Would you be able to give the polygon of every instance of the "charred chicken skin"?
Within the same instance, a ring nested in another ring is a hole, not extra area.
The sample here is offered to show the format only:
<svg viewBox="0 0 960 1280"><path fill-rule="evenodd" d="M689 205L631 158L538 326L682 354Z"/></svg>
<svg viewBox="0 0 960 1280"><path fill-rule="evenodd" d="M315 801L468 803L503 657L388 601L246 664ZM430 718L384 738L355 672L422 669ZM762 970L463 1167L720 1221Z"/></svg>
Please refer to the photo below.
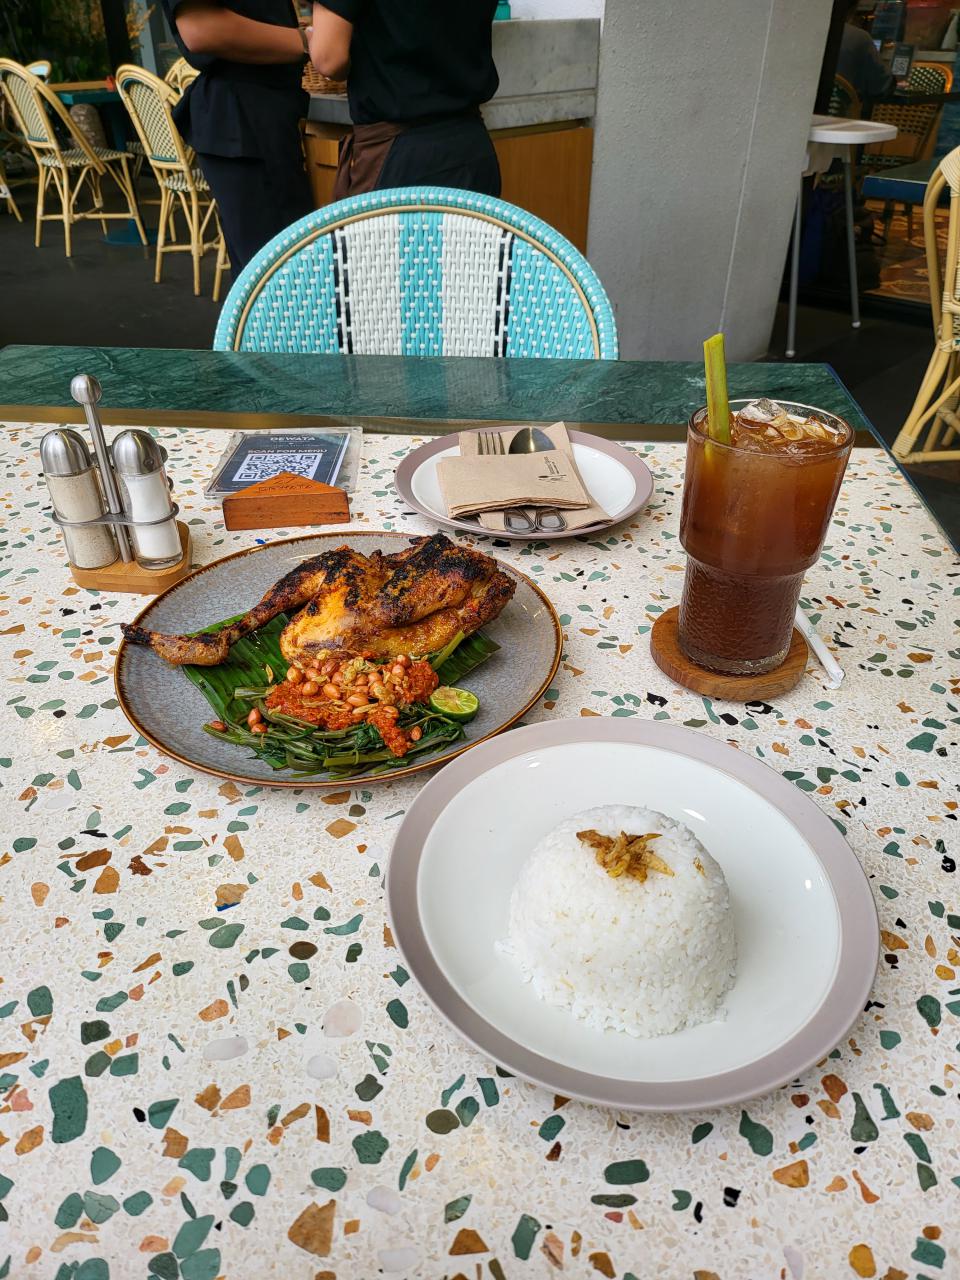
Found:
<svg viewBox="0 0 960 1280"><path fill-rule="evenodd" d="M214 666L224 661L236 640L259 629L280 613L299 610L281 634L280 647L287 661L304 667L326 657L366 656L374 660L431 653L445 647L461 631L467 636L498 616L514 594L516 584L485 554L452 543L442 533L414 540L409 547L388 556L376 551L369 558L345 545L306 560L283 577L244 616L213 635L169 635L124 624L122 633L129 642L148 646L172 665Z"/></svg>

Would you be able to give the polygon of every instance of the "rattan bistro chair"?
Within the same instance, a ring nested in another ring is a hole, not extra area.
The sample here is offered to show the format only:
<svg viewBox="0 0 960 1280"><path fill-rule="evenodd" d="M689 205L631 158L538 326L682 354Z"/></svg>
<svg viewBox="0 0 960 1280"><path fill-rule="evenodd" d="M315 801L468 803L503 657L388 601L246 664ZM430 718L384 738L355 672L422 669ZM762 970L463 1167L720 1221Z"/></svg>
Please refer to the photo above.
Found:
<svg viewBox="0 0 960 1280"><path fill-rule="evenodd" d="M105 233L108 219L134 220L144 246L147 239L140 217L125 152L93 146L79 129L56 95L44 82L10 59L0 58L0 83L14 118L37 165L38 181L35 244L40 247L43 221L63 221L66 256L71 257L73 223L92 218L100 221ZM104 208L101 185L103 176L108 176L115 182L126 202L125 211L108 211ZM51 184L60 198L60 213L45 213L45 200ZM86 185L91 195L94 208L81 211L76 209L77 200ZM61 145L56 126L61 127L68 140L67 146Z"/></svg>
<svg viewBox="0 0 960 1280"><path fill-rule="evenodd" d="M215 349L307 353L547 357L616 359L618 350L616 326L610 303L596 274L578 250L559 233L534 216L499 199L460 190L428 187L390 189L352 197L308 214L271 240L239 275L224 304L214 340Z"/></svg>
<svg viewBox="0 0 960 1280"><path fill-rule="evenodd" d="M866 172L874 172L887 168L915 162L932 156L943 111L943 103L911 103L907 100L899 103L878 103L872 108L871 119L896 125L898 132L895 140L882 144L873 152L865 153L861 159L861 168ZM953 79L953 69L947 64L917 62L913 65L908 82L908 89L919 94L937 94L949 92Z"/></svg>
<svg viewBox="0 0 960 1280"><path fill-rule="evenodd" d="M210 189L196 162L194 152L186 146L173 121L171 109L180 95L161 79L143 68L129 64L117 68L116 79L118 90L131 118L161 192L156 255L155 284L160 282L164 254L189 251L193 259L194 295L200 294L200 260L209 249L217 252L213 298L219 300L222 272L227 264L225 247ZM167 243L173 211L179 204L187 225L188 243Z"/></svg>
<svg viewBox="0 0 960 1280"><path fill-rule="evenodd" d="M960 414L957 409L960 396L960 150L959 146L942 159L929 182L923 206L924 229L932 315L936 340L936 346L912 408L893 445L893 453L898 460L906 464L960 459ZM949 187L950 196L947 246L942 271L936 230L937 207L945 187Z"/></svg>
<svg viewBox="0 0 960 1280"><path fill-rule="evenodd" d="M8 211L14 215L19 223L23 221L22 216L17 205L7 178L6 172L1 157L0 159L0 196L6 204Z"/></svg>
<svg viewBox="0 0 960 1280"><path fill-rule="evenodd" d="M862 100L851 82L837 72L832 86L827 113L832 116L850 119L858 119L862 117Z"/></svg>
<svg viewBox="0 0 960 1280"><path fill-rule="evenodd" d="M180 57L169 67L164 77L165 82L179 94L183 93L187 86L199 75L199 71L190 64L184 57Z"/></svg>

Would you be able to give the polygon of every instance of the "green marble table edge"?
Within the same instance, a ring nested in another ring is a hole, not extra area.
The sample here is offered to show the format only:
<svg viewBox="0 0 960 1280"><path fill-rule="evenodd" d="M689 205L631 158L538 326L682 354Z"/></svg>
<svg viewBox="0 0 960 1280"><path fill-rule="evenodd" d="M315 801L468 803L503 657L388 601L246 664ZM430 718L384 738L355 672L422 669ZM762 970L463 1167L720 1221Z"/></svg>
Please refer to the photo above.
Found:
<svg viewBox="0 0 960 1280"><path fill-rule="evenodd" d="M78 371L96 375L104 388L102 415L105 423L195 427L289 427L291 417L307 427L352 421L386 434L448 434L472 423L563 420L611 439L682 440L688 411L703 402L703 370L700 362L555 360L436 357L308 355L168 349L10 346L0 351L0 418L19 421L83 422L82 412L69 396L69 381ZM752 363L729 366L730 393L779 395L840 413L858 430L858 445L880 444L865 416L830 366L823 364Z"/></svg>

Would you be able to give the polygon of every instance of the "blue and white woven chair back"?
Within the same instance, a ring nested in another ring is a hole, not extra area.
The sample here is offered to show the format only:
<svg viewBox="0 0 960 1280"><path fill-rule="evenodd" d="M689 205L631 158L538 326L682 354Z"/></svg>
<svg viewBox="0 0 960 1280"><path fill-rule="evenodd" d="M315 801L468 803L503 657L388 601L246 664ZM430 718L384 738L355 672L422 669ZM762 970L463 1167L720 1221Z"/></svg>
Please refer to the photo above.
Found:
<svg viewBox="0 0 960 1280"><path fill-rule="evenodd" d="M609 300L596 274L578 249L543 221L502 200L447 188L399 188L352 197L311 213L271 240L239 275L225 302L214 340L214 349L297 353L531 357L616 359L618 351L616 326Z"/></svg>

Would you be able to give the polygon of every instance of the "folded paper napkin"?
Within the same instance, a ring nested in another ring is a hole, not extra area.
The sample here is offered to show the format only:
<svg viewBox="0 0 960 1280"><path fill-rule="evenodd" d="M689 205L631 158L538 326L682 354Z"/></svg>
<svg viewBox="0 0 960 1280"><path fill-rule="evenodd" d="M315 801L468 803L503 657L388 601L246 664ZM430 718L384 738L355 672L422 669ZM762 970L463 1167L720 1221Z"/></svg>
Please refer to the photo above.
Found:
<svg viewBox="0 0 960 1280"><path fill-rule="evenodd" d="M532 454L508 454L510 444L520 427L510 426L495 429L503 443L504 454L480 455L477 431L462 432L459 437L460 455L440 459L437 470L441 491L451 518L477 515L482 528L494 533L506 531L504 510L520 507L532 518L538 508L553 507L562 511L569 531L607 520L609 516L590 496L577 469L565 423L560 422L543 429L556 449Z"/></svg>

